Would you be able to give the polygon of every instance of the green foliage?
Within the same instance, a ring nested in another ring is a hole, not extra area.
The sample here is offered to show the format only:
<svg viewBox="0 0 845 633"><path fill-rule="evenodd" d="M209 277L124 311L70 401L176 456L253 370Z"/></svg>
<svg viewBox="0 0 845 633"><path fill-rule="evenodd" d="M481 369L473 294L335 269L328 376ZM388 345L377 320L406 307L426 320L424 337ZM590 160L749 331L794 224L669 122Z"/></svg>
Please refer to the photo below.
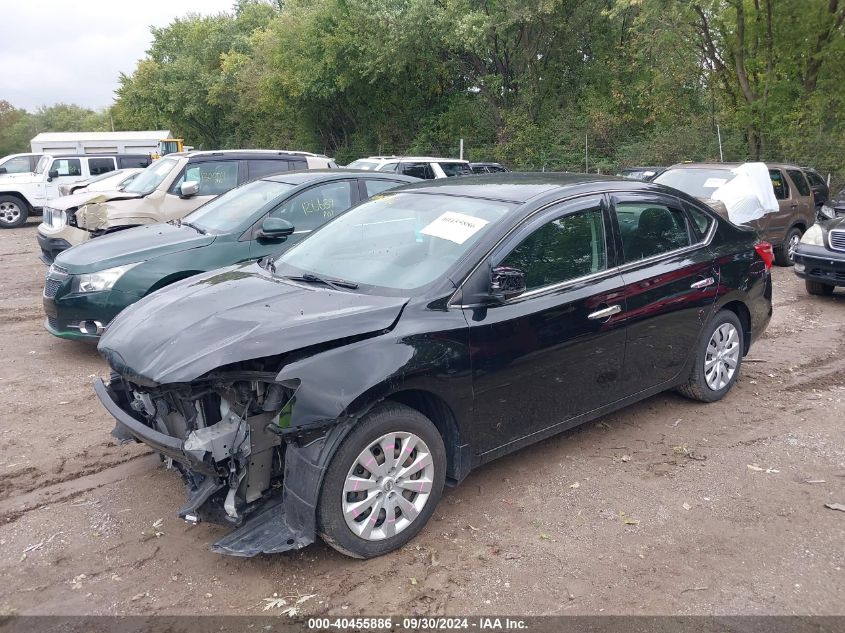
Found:
<svg viewBox="0 0 845 633"><path fill-rule="evenodd" d="M153 44L131 74L121 76L117 100L108 112L99 114L63 104L31 114L0 106L0 144L17 148L34 129L102 129L113 120L116 129L169 128L196 147L276 147L326 152L342 163L373 153L414 153L456 155L461 137L471 160L497 160L519 169L612 171L623 165L719 159L718 126L725 160L772 159L812 164L827 172L842 173L845 139L845 47L845 1L786 0L277 0L239 0L231 12L212 16L188 15L153 31Z"/></svg>

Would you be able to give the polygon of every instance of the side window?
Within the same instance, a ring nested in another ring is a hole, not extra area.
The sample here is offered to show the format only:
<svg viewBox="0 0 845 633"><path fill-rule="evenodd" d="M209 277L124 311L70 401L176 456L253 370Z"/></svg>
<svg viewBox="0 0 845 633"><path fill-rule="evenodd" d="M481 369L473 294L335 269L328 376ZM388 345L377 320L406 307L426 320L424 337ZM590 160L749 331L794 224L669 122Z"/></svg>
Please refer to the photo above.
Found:
<svg viewBox="0 0 845 633"><path fill-rule="evenodd" d="M81 176L81 164L80 159L74 159L55 159L50 167L50 171L58 171L58 176Z"/></svg>
<svg viewBox="0 0 845 633"><path fill-rule="evenodd" d="M150 157L140 156L118 156L117 159L119 168L139 168L147 167L151 162Z"/></svg>
<svg viewBox="0 0 845 633"><path fill-rule="evenodd" d="M472 172L467 163L440 162L438 164L446 175L448 177L459 176L473 173Z"/></svg>
<svg viewBox="0 0 845 633"><path fill-rule="evenodd" d="M371 197L383 191L385 191L406 183L396 181L382 180L365 179L364 182L367 194L367 197Z"/></svg>
<svg viewBox="0 0 845 633"><path fill-rule="evenodd" d="M434 179L434 173L429 163L407 163L401 165L401 173L406 175L424 179Z"/></svg>
<svg viewBox="0 0 845 633"><path fill-rule="evenodd" d="M789 188L785 180L781 171L776 169L770 169L769 171L776 199L780 200L789 198Z"/></svg>
<svg viewBox="0 0 845 633"><path fill-rule="evenodd" d="M183 173L173 184L169 192L178 196L183 182L197 181L199 185L198 196L219 195L237 186L238 182L238 161L214 161L189 164Z"/></svg>
<svg viewBox="0 0 845 633"><path fill-rule="evenodd" d="M298 194L270 213L270 217L277 217L285 219L292 223L297 233L311 231L315 229L350 207L352 203L350 181L339 181L316 186Z"/></svg>
<svg viewBox="0 0 845 633"><path fill-rule="evenodd" d="M288 171L290 168L288 160L252 159L248 161L248 180L255 180L265 176L277 174Z"/></svg>
<svg viewBox="0 0 845 633"><path fill-rule="evenodd" d="M525 239L498 264L524 271L528 290L563 282L601 271L607 268L605 232L601 209L593 209L587 211L572 213L543 225Z"/></svg>
<svg viewBox="0 0 845 633"><path fill-rule="evenodd" d="M803 174L800 170L796 170L788 169L787 172L792 181L795 185L798 191L801 196L810 196L810 188Z"/></svg>
<svg viewBox="0 0 845 633"><path fill-rule="evenodd" d="M702 211L690 206L686 207L701 235L706 235L714 221L712 217Z"/></svg>
<svg viewBox="0 0 845 633"><path fill-rule="evenodd" d="M615 210L620 229L625 261L632 262L651 257L691 245L686 218L680 210L656 203L623 203L617 204Z"/></svg>
<svg viewBox="0 0 845 633"><path fill-rule="evenodd" d="M826 186L824 179L817 173L813 171L804 172L810 181L811 186L822 187Z"/></svg>
<svg viewBox="0 0 845 633"><path fill-rule="evenodd" d="M114 158L88 158L89 173L93 176L104 174L115 170Z"/></svg>
<svg viewBox="0 0 845 633"><path fill-rule="evenodd" d="M34 171L34 168L31 164L30 157L24 156L20 156L8 160L0 166L5 169L5 173L11 174L14 173L25 173Z"/></svg>
<svg viewBox="0 0 845 633"><path fill-rule="evenodd" d="M399 164L397 161L392 163L388 163L384 165L377 169L377 171L388 172L396 172Z"/></svg>

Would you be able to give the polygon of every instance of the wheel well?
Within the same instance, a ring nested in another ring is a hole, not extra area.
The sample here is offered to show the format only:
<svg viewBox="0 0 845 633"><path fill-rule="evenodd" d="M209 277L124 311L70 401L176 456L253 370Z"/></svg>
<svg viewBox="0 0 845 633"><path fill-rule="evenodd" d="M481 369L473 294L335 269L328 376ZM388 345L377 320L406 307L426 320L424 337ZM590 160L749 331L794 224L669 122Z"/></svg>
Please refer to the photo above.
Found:
<svg viewBox="0 0 845 633"><path fill-rule="evenodd" d="M802 232L802 233L806 231L806 224L802 221L798 221L794 223L792 228L799 228Z"/></svg>
<svg viewBox="0 0 845 633"><path fill-rule="evenodd" d="M739 319L743 330L743 340L744 344L743 355L744 357L748 352L750 347L751 337L751 319L749 309L740 301L733 301L724 305L722 309L728 310L734 312Z"/></svg>
<svg viewBox="0 0 845 633"><path fill-rule="evenodd" d="M34 209L25 196L24 196L18 192L10 191L11 192L0 191L0 196L6 196L15 198L19 201L27 208L29 213L34 213Z"/></svg>
<svg viewBox="0 0 845 633"><path fill-rule="evenodd" d="M447 477L459 480L466 474L461 472L461 457L459 451L461 440L455 416L448 404L440 397L430 392L419 390L407 390L391 394L387 399L406 405L420 412L433 422L444 441L447 458Z"/></svg>
<svg viewBox="0 0 845 633"><path fill-rule="evenodd" d="M180 272L164 278L156 282L149 290L146 294L149 294L166 286L171 284L201 273L203 271L180 271Z"/></svg>

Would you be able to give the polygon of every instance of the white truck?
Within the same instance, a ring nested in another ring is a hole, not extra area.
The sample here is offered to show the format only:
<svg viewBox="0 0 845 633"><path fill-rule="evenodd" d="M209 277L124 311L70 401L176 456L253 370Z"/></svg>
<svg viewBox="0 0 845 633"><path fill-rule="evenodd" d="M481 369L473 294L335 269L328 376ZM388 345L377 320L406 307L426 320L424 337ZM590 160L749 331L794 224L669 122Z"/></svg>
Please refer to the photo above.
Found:
<svg viewBox="0 0 845 633"><path fill-rule="evenodd" d="M30 172L0 174L0 228L13 228L23 225L30 214L39 213L47 200L58 197L60 185L74 183L121 168L144 167L150 164L151 160L148 154L83 155L54 156L46 154L39 159L34 171Z"/></svg>
<svg viewBox="0 0 845 633"><path fill-rule="evenodd" d="M152 154L158 151L159 142L172 136L169 130L148 130L144 131L99 132L46 132L40 133L31 139L31 148L34 153L61 154Z"/></svg>

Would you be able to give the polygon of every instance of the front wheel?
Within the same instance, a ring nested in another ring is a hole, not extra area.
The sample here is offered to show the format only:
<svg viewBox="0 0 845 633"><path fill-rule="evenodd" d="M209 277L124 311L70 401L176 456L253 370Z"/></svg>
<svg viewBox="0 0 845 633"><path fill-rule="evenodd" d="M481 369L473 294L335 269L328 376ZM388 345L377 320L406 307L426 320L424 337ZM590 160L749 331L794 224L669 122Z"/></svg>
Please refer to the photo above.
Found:
<svg viewBox="0 0 845 633"><path fill-rule="evenodd" d="M834 286L820 282L807 279L809 280L805 280L805 286L808 293L812 295L831 296L834 291Z"/></svg>
<svg viewBox="0 0 845 633"><path fill-rule="evenodd" d="M778 266L789 266L793 265L793 257L795 249L800 242L803 232L799 227L793 227L788 232L781 247L775 252L775 260Z"/></svg>
<svg viewBox="0 0 845 633"><path fill-rule="evenodd" d="M412 539L428 521L440 498L445 480L446 460L444 442L433 422L414 409L397 403L386 403L378 406L363 418L338 448L325 475L317 510L318 529L322 537L330 546L347 555L358 558L371 558L398 549Z"/></svg>
<svg viewBox="0 0 845 633"><path fill-rule="evenodd" d="M713 402L721 399L731 389L737 378L741 366L744 344L742 326L736 314L728 310L722 310L716 314L705 331L696 351L696 355L687 382L678 387L679 392L689 398L703 402Z"/></svg>
<svg viewBox="0 0 845 633"><path fill-rule="evenodd" d="M3 194L0 198L0 228L16 228L23 225L27 219L29 210L27 204L17 197Z"/></svg>

